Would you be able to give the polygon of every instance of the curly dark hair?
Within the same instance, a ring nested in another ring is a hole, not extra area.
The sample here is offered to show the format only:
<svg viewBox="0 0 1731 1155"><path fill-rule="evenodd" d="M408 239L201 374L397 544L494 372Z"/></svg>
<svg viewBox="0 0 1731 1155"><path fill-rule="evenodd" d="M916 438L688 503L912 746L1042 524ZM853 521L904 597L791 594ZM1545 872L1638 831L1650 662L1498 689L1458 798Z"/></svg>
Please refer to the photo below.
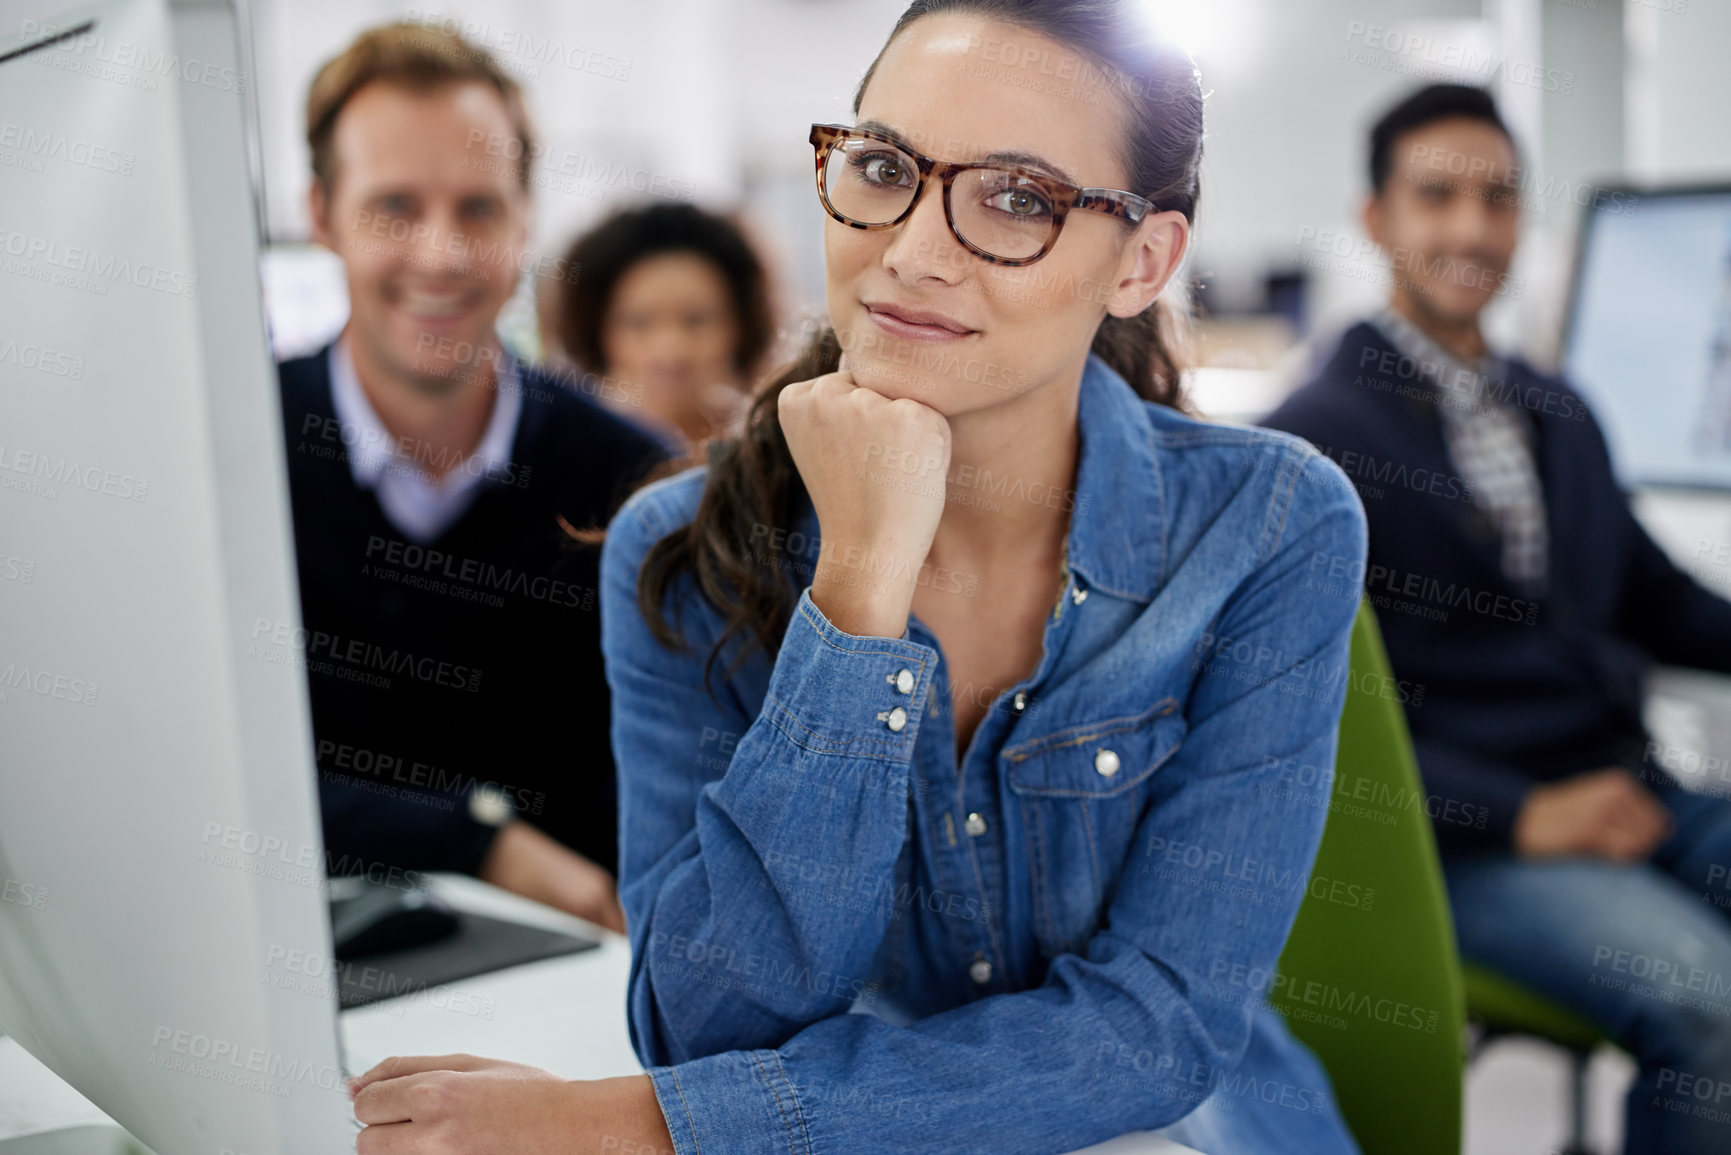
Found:
<svg viewBox="0 0 1731 1155"><path fill-rule="evenodd" d="M555 305L553 331L567 356L588 371L604 374L611 372L603 350L602 332L610 300L621 278L632 266L649 257L672 253L690 253L709 261L723 275L733 304L740 337L733 361L743 380L752 380L770 348L775 336L767 274L760 258L740 228L728 219L689 204L673 203L633 207L616 213L576 239L565 254L565 266L577 272Z"/></svg>

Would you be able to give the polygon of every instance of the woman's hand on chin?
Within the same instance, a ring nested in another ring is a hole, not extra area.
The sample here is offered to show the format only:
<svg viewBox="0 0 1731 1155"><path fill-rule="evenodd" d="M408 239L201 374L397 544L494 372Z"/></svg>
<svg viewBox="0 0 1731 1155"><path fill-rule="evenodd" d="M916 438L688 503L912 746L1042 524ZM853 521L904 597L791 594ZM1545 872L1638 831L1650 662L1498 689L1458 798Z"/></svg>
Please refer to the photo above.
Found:
<svg viewBox="0 0 1731 1155"><path fill-rule="evenodd" d="M820 529L820 557L810 592L814 602L838 629L857 635L899 637L904 633L917 582L945 507L952 432L944 415L910 398L890 399L858 384L846 370L785 387L778 399L779 422L791 454L813 503Z"/></svg>
<svg viewBox="0 0 1731 1155"><path fill-rule="evenodd" d="M673 1144L647 1075L588 1081L565 1080L533 1067L464 1055L389 1058L350 1082L356 1117L367 1126L358 1136L358 1155L599 1155L601 1151L673 1155Z"/></svg>

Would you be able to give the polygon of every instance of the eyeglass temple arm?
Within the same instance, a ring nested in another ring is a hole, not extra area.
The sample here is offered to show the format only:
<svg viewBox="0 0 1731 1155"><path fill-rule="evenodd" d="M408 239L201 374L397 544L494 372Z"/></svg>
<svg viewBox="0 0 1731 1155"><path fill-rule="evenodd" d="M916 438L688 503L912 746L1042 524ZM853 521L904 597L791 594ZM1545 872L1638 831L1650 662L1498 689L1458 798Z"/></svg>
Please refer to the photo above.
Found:
<svg viewBox="0 0 1731 1155"><path fill-rule="evenodd" d="M1155 209L1155 205L1146 198L1125 191L1099 188L1085 188L1080 190L1076 204L1077 208L1099 211L1123 218L1132 223L1139 223L1147 213Z"/></svg>

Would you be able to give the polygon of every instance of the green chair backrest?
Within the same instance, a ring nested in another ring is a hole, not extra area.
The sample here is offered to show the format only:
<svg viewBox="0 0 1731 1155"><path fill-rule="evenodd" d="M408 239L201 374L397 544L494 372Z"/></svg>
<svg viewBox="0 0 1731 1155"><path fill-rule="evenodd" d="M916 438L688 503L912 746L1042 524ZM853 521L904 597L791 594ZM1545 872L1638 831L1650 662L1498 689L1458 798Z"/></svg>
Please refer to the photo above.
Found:
<svg viewBox="0 0 1731 1155"><path fill-rule="evenodd" d="M1460 1155L1465 1028L1462 982L1450 912L1428 810L1402 708L1406 688L1393 679L1373 612L1362 603L1351 637L1350 672L1332 784L1298 781L1287 784L1295 796L1326 801L1329 812L1311 881L1267 996L1300 1039L1315 1052L1330 1074L1340 1109L1365 1155Z"/></svg>

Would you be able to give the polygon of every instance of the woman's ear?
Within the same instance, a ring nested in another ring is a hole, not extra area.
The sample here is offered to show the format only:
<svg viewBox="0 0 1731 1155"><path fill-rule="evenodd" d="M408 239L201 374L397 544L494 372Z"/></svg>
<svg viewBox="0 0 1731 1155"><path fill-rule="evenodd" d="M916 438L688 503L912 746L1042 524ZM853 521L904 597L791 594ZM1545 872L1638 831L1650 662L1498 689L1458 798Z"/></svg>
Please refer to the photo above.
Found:
<svg viewBox="0 0 1731 1155"><path fill-rule="evenodd" d="M1125 248L1115 289L1106 303L1106 311L1113 316L1126 318L1138 315L1151 306L1179 267L1187 250L1190 234L1190 223L1182 213L1170 210L1149 215L1138 224Z"/></svg>

